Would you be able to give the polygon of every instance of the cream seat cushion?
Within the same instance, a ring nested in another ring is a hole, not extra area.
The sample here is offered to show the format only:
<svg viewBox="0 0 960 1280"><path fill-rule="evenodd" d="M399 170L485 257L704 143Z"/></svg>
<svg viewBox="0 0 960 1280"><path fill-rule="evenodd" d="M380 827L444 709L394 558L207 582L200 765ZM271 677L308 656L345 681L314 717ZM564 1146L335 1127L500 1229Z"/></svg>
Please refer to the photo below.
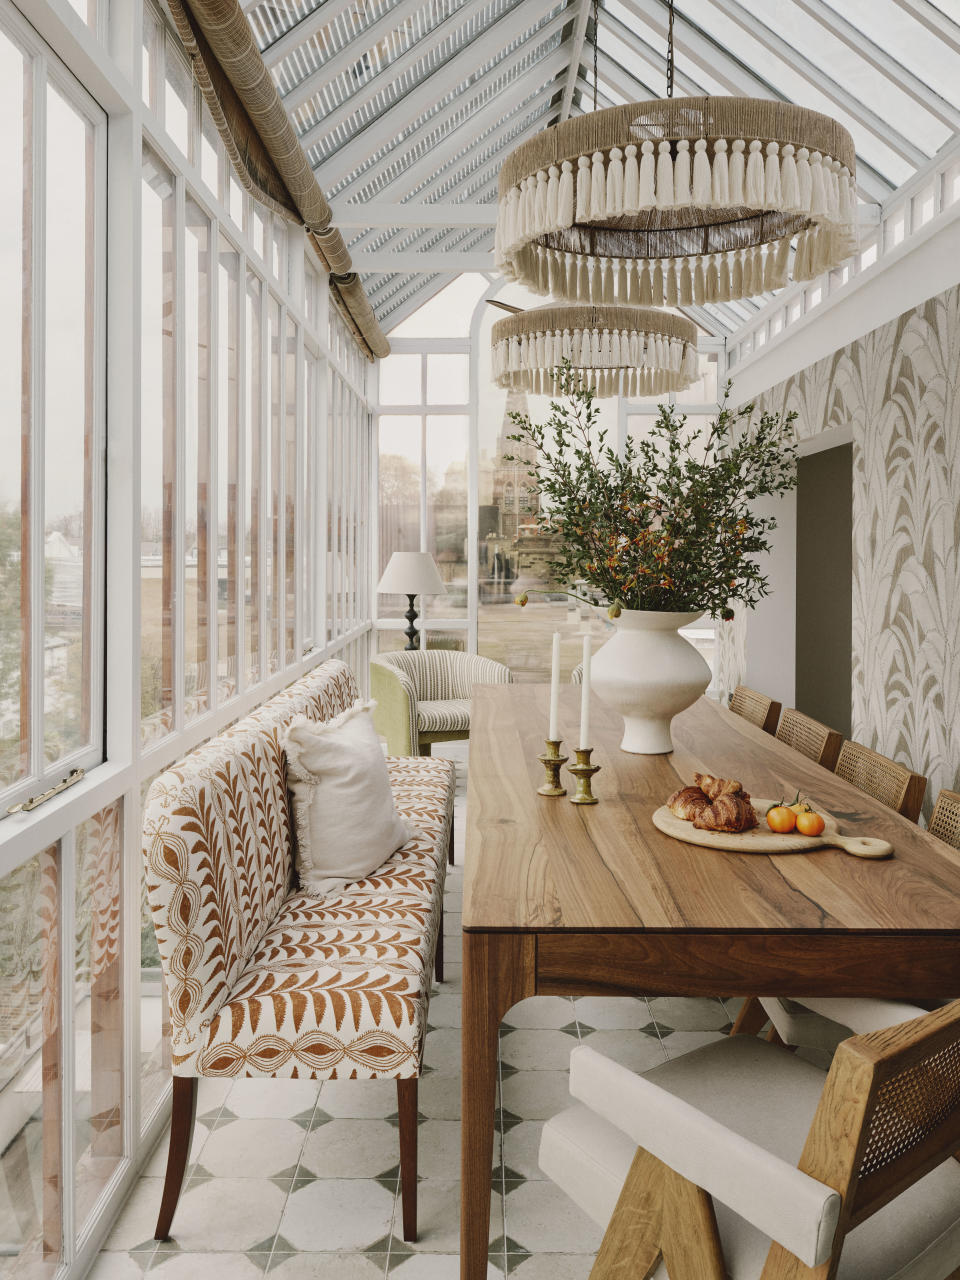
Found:
<svg viewBox="0 0 960 1280"><path fill-rule="evenodd" d="M646 1073L644 1078L792 1165L798 1161L825 1082L825 1073L782 1049L745 1035L723 1040L682 1056ZM944 1280L960 1263L960 1164L951 1158L848 1235L841 1256L837 1280ZM581 1079L577 1094L582 1104L560 1114L545 1125L541 1148L541 1168L603 1227L608 1222L637 1144L597 1111L611 1112L609 1092L593 1097ZM770 1245L769 1238L715 1198L718 1223L730 1280L759 1280ZM653 1280L669 1280L661 1262Z"/></svg>
<svg viewBox="0 0 960 1280"><path fill-rule="evenodd" d="M302 893L321 896L338 892L348 884L364 879L384 864L412 836L414 828L397 813L382 749L370 714L374 703L359 701L331 721L317 722L300 715L289 724L285 742L296 839L296 863Z"/></svg>
<svg viewBox="0 0 960 1280"><path fill-rule="evenodd" d="M419 701L417 707L418 731L422 733L457 732L469 730L470 718L470 702L466 699L447 699L432 701Z"/></svg>

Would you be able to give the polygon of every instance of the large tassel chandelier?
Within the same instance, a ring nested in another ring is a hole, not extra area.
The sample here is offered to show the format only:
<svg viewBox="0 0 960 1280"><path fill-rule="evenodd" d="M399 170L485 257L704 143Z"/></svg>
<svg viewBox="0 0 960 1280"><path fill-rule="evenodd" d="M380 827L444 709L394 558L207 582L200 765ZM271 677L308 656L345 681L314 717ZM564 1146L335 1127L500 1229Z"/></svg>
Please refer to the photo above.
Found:
<svg viewBox="0 0 960 1280"><path fill-rule="evenodd" d="M697 326L681 315L637 307L609 305L562 305L515 311L494 324L491 337L493 379L497 386L550 396L558 392L557 368L568 360L581 382L599 397L615 396L643 397L681 391L698 377Z"/></svg>
<svg viewBox="0 0 960 1280"><path fill-rule="evenodd" d="M673 4L670 0L667 97L600 110L589 113L556 124L515 148L500 171L495 253L498 270L539 294L577 302L677 306L734 300L813 278L843 262L857 247L856 160L850 132L827 115L780 101L729 97L673 97ZM594 37L596 42L598 0L594 0Z"/></svg>

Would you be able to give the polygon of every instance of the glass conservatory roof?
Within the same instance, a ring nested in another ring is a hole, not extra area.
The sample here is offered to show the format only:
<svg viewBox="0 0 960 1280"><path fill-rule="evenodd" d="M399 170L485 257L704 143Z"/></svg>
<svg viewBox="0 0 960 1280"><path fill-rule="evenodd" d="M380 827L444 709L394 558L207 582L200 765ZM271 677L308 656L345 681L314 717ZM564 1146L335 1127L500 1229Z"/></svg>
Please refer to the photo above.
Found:
<svg viewBox="0 0 960 1280"><path fill-rule="evenodd" d="M592 0L242 0L253 31L321 186L325 190L382 325L392 329L460 271L490 271L498 169L514 145L558 120L593 109L593 35ZM762 6L731 0L678 0L675 6L676 89L679 94L718 93L780 98L826 112L845 124L856 142L861 201L879 206L960 132L960 0L766 0ZM597 102L601 107L665 94L667 11L665 0L601 0L597 49ZM720 335L735 331L759 304L747 302L689 309L699 324Z"/></svg>

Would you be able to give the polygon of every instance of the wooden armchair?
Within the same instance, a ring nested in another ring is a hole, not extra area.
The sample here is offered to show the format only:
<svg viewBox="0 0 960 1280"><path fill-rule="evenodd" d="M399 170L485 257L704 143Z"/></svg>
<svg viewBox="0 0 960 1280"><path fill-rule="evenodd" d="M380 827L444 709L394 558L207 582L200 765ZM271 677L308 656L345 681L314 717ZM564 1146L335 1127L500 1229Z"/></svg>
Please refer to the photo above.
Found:
<svg viewBox="0 0 960 1280"><path fill-rule="evenodd" d="M767 732L774 734L777 728L782 704L746 686L738 685L730 698L730 710Z"/></svg>
<svg viewBox="0 0 960 1280"><path fill-rule="evenodd" d="M910 1022L843 1042L827 1075L779 1046L751 1037L728 1038L681 1056L640 1076L582 1045L571 1054L571 1092L580 1104L551 1119L543 1130L540 1167L606 1229L590 1280L960 1280L960 1165L953 1157L960 1144L960 1001Z"/></svg>

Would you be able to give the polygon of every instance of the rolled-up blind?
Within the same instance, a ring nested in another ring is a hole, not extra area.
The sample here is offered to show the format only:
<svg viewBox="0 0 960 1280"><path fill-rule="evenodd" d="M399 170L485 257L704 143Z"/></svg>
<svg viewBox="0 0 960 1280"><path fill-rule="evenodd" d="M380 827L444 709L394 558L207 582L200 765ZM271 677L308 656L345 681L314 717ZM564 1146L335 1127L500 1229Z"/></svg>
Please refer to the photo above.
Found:
<svg viewBox="0 0 960 1280"><path fill-rule="evenodd" d="M168 0L169 8L198 83L241 184L259 201L280 215L302 224L331 275L331 295L348 317L352 329L370 358L387 356L391 349L355 272L343 236L332 224L332 211L314 175L255 42L250 26L237 0Z"/></svg>

